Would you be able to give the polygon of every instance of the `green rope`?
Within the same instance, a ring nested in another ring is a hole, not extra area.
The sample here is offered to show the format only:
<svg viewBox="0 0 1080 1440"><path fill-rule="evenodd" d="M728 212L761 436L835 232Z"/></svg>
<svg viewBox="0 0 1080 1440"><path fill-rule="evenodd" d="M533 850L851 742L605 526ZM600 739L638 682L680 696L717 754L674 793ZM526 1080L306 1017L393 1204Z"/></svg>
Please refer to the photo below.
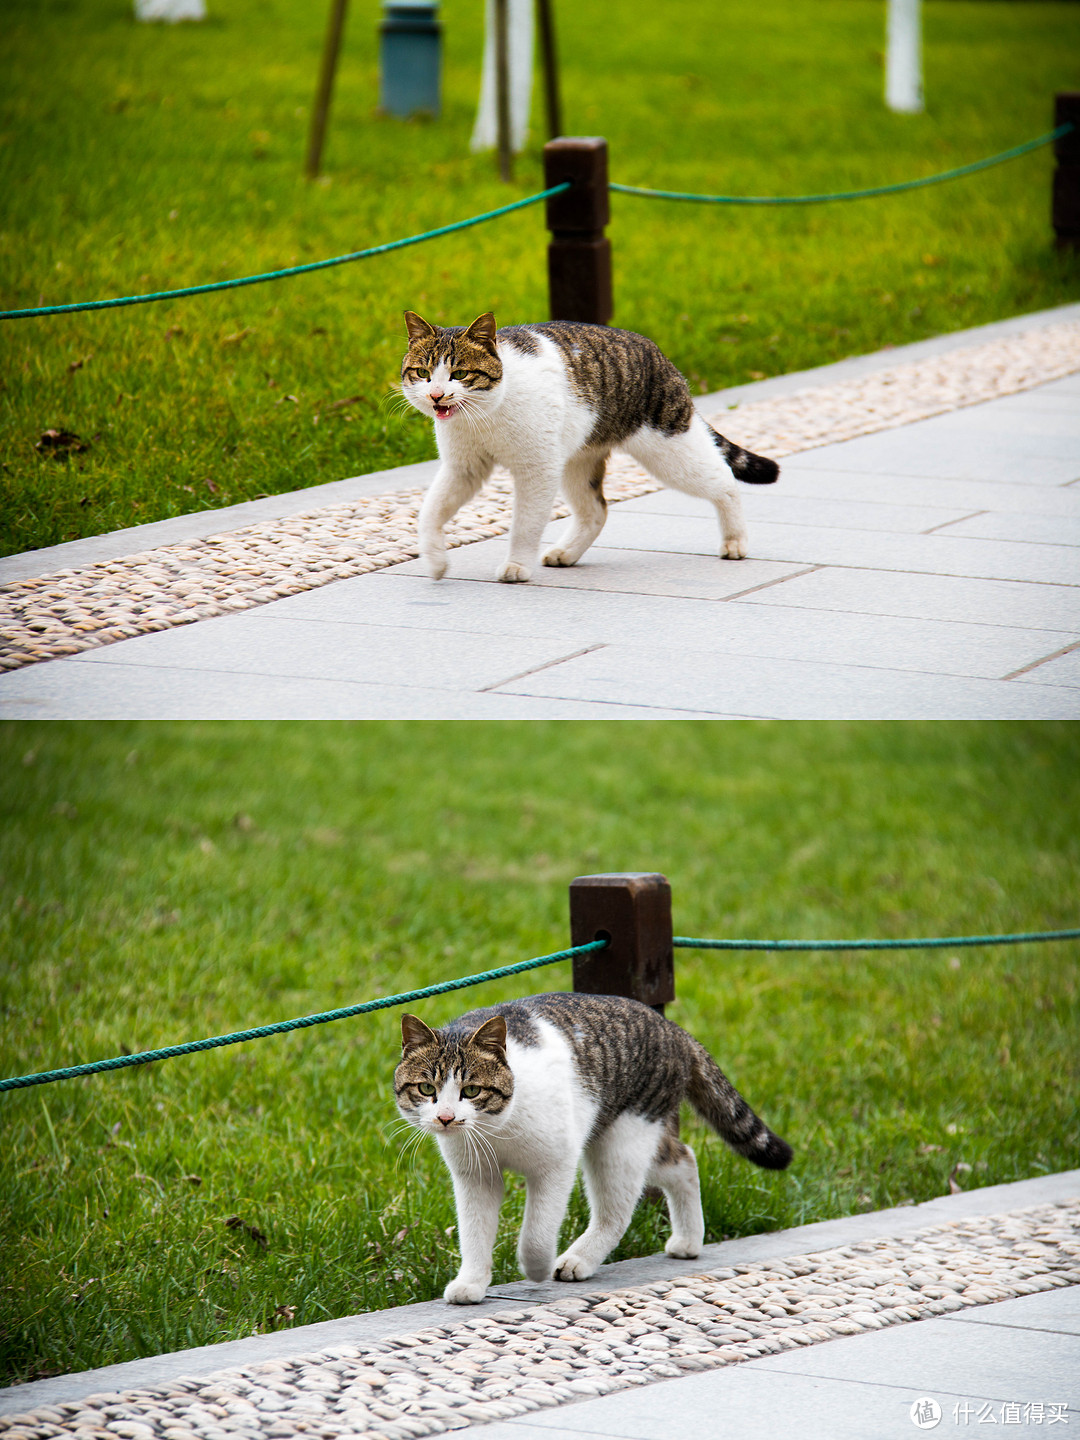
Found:
<svg viewBox="0 0 1080 1440"><path fill-rule="evenodd" d="M19 1089L100 1072L140 1065L318 1025L443 994L516 974L604 948L611 942L604 938L558 952L387 997L229 1034L45 1072L0 1080L0 1092Z"/></svg>
<svg viewBox="0 0 1080 1440"><path fill-rule="evenodd" d="M655 190L612 183L609 190L638 197L718 204L745 205L795 205L859 199L903 192L965 176L1018 157L1052 142L1074 129L1071 121L1040 137L990 157L961 167L924 178L861 190L823 194L775 197L711 195Z"/></svg>
<svg viewBox="0 0 1080 1440"><path fill-rule="evenodd" d="M1080 928L1059 931L963 937L900 939L822 940L816 941L786 940L726 940L673 937L673 945L678 948L734 950L805 951L882 950L976 946L1073 939L1080 938Z"/></svg>
<svg viewBox="0 0 1080 1440"><path fill-rule="evenodd" d="M458 231L532 205L570 188L571 182L567 181L526 198L470 218L413 236L325 260L245 277L162 292L97 301L4 311L0 312L0 320L14 319L129 306L247 286L328 268L386 253Z"/></svg>

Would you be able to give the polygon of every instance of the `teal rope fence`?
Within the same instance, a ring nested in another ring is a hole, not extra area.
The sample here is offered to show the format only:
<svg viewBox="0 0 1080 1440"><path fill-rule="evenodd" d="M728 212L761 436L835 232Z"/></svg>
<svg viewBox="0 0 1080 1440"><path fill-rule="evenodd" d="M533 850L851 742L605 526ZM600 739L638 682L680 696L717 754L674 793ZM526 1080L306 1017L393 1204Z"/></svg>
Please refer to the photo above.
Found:
<svg viewBox="0 0 1080 1440"><path fill-rule="evenodd" d="M488 212L413 236L324 260L250 276L167 291L98 301L82 302L42 307L0 311L0 320L17 319L130 306L243 287L333 267L400 249L474 226L532 205L570 188L570 181Z"/></svg>
<svg viewBox="0 0 1080 1440"><path fill-rule="evenodd" d="M673 945L678 948L733 950L806 951L883 950L956 947L1015 944L1080 938L1080 928L1056 931L978 936L904 939L814 940L768 940L673 938Z"/></svg>
<svg viewBox="0 0 1080 1440"><path fill-rule="evenodd" d="M111 1070L131 1067L314 1026L447 993L513 975L606 948L610 942L605 938L539 957L387 997L220 1036L54 1070L0 1080L0 1093ZM1079 929L978 936L899 939L821 940L784 940L708 939L673 936L673 947L723 950L824 951L885 950L1015 944L1080 938Z"/></svg>
<svg viewBox="0 0 1080 1440"><path fill-rule="evenodd" d="M1075 128L1071 121L1042 136L985 159L927 177L868 189L823 194L780 197L708 195L657 190L612 183L609 187L612 191L638 197L715 204L744 205L800 205L859 199L899 193L966 176L1016 158L1053 142Z"/></svg>
<svg viewBox="0 0 1080 1440"><path fill-rule="evenodd" d="M447 993L513 975L606 948L610 942L605 938L557 952L453 980L446 981L406 992L328 1011L219 1036L44 1072L0 1080L0 1092L19 1089L102 1072L141 1065L310 1027Z"/></svg>

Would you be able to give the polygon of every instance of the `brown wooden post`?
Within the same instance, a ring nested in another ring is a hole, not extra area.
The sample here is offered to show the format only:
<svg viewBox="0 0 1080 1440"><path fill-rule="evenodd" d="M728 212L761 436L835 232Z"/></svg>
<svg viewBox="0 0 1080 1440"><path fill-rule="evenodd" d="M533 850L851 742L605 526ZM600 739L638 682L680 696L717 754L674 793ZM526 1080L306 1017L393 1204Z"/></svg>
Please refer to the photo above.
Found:
<svg viewBox="0 0 1080 1440"><path fill-rule="evenodd" d="M611 245L603 230L610 218L606 140L596 137L561 137L548 142L544 147L545 189L570 180L572 188L546 201L546 215L551 236L548 251L550 318L605 325L613 314Z"/></svg>
<svg viewBox="0 0 1080 1440"><path fill-rule="evenodd" d="M536 0L542 71L544 87L546 115L549 139L554 139L562 135L562 117L555 31L551 0Z"/></svg>
<svg viewBox="0 0 1080 1440"><path fill-rule="evenodd" d="M570 884L571 944L581 945L606 935L611 941L606 949L573 959L573 988L578 993L621 995L636 999L663 1013L665 1004L675 999L670 885L661 873L612 873L577 877Z"/></svg>
<svg viewBox="0 0 1080 1440"><path fill-rule="evenodd" d="M512 146L511 142L508 14L507 0L494 0L496 75L496 114L497 150L500 178L507 183L512 180Z"/></svg>
<svg viewBox="0 0 1080 1440"><path fill-rule="evenodd" d="M305 169L308 179L315 179L319 175L324 141L347 5L347 0L332 0L322 58L319 80L312 115Z"/></svg>
<svg viewBox="0 0 1080 1440"><path fill-rule="evenodd" d="M1054 142L1056 165L1053 181L1052 204L1052 222L1055 234L1055 243L1058 248L1080 249L1080 91L1058 92L1055 98L1055 128L1070 122L1074 129Z"/></svg>

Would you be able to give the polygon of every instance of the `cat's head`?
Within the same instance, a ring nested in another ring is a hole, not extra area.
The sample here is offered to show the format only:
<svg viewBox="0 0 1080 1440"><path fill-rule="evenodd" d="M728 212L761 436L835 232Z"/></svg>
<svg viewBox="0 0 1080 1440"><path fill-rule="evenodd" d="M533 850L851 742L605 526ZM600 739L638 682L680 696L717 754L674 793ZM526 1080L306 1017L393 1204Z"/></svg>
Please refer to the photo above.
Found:
<svg viewBox="0 0 1080 1440"><path fill-rule="evenodd" d="M508 1115L514 1088L513 1076L506 1057L506 1021L500 1016L493 1016L467 1037L433 1031L415 1015L407 1014L402 1017L402 1058L394 1073L395 1094L399 1110L410 1123L432 1135L478 1128L484 1130L497 1127Z"/></svg>
<svg viewBox="0 0 1080 1440"><path fill-rule="evenodd" d="M497 402L503 367L497 351L495 318L491 313L483 314L466 327L436 328L413 312L405 311L409 343L402 365L402 393L407 401L422 413L443 423L482 411Z"/></svg>

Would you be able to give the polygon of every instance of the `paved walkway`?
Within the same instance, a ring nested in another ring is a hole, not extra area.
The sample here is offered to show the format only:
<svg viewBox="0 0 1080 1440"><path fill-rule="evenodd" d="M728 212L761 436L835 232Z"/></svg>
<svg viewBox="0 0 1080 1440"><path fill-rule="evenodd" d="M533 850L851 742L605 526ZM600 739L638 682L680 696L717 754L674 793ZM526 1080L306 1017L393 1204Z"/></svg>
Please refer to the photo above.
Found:
<svg viewBox="0 0 1080 1440"><path fill-rule="evenodd" d="M497 586L491 578L507 540L486 540L451 552L450 578L435 585L416 562L399 564L238 613L137 637L0 676L0 716L55 718L1076 718L1080 713L1080 382L1080 373L1016 394L788 457L776 487L744 489L752 558L738 563L716 560L717 528L709 508L667 490L614 505L599 543L571 570L542 570L529 586ZM1080 306L707 397L701 409L818 386L1075 313ZM17 578L222 528L219 511L0 562L0 580ZM412 467L260 503L262 516L429 479L432 467Z"/></svg>
<svg viewBox="0 0 1080 1440"><path fill-rule="evenodd" d="M607 1266L584 1285L498 1286L480 1307L458 1308L435 1302L349 1318L0 1390L0 1432L9 1440L307 1440L338 1440L361 1433L393 1440L470 1428L477 1440L573 1440L599 1436L665 1440L674 1432L735 1440L872 1440L913 1435L921 1428L988 1434L980 1426L1080 1426L1080 1170L946 1197L922 1204L709 1246L696 1262L659 1256Z"/></svg>

